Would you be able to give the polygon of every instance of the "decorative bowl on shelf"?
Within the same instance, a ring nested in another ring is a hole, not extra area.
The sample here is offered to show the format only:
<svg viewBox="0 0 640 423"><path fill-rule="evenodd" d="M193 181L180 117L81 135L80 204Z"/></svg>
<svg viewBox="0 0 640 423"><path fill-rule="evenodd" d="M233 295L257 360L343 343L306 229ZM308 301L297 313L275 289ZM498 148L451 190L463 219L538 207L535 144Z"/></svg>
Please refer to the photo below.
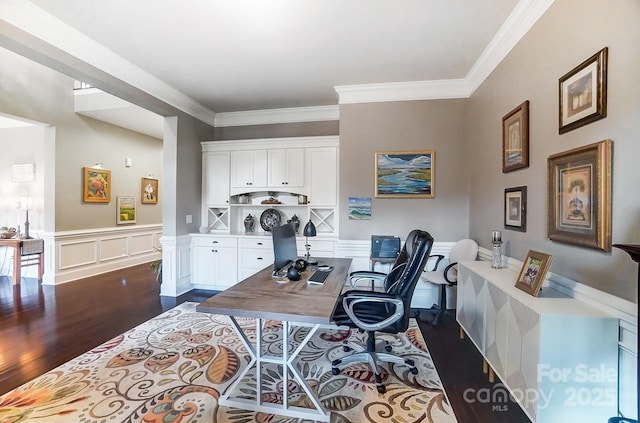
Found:
<svg viewBox="0 0 640 423"><path fill-rule="evenodd" d="M5 239L10 239L14 237L17 233L17 230L14 228L1 227L3 228L0 228L0 238Z"/></svg>

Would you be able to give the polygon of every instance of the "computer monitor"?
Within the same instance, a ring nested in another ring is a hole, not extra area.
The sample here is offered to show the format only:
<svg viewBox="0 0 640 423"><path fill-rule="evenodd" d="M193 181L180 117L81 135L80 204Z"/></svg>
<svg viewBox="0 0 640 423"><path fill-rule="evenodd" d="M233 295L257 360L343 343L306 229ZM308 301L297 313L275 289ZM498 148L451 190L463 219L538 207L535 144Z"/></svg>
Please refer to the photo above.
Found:
<svg viewBox="0 0 640 423"><path fill-rule="evenodd" d="M289 223L271 229L272 235L274 254L274 260L273 275L275 276L288 267L288 265L294 262L297 258L296 232L295 232L294 223Z"/></svg>

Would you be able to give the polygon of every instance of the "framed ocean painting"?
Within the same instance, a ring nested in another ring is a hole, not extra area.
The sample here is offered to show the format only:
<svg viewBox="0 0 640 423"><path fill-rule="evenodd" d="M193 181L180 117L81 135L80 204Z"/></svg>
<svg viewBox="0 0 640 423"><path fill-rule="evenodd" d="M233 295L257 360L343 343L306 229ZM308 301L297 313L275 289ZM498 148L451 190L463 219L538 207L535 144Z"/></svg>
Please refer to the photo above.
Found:
<svg viewBox="0 0 640 423"><path fill-rule="evenodd" d="M371 197L349 197L349 213L348 218L351 220L371 220Z"/></svg>
<svg viewBox="0 0 640 423"><path fill-rule="evenodd" d="M435 152L432 150L391 152L375 152L375 198L435 198L435 186L434 182L435 172Z"/></svg>

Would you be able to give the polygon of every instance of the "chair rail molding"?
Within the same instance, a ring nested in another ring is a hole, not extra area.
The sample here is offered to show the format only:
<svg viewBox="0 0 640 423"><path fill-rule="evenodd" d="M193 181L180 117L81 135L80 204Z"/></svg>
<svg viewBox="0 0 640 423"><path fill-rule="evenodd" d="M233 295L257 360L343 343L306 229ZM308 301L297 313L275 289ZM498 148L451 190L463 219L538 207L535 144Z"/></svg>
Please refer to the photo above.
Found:
<svg viewBox="0 0 640 423"><path fill-rule="evenodd" d="M45 233L41 236L45 243L45 255L43 285L55 285L148 262L160 257L156 249L159 245L159 239L162 233L162 224L157 224L113 227Z"/></svg>

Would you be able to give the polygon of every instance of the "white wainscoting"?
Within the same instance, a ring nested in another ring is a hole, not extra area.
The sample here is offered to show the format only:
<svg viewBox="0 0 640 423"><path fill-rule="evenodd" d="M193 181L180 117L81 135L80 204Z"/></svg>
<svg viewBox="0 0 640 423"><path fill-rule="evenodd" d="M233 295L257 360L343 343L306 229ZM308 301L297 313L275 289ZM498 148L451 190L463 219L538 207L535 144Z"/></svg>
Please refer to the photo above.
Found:
<svg viewBox="0 0 640 423"><path fill-rule="evenodd" d="M72 231L57 232L53 234L46 233L42 236L45 241L45 266L43 278L43 284L50 285L58 284L147 262L160 258L160 254L155 249L161 245L159 241L162 234L162 225L140 225Z"/></svg>
<svg viewBox="0 0 640 423"><path fill-rule="evenodd" d="M638 334L637 327L638 313L636 304L553 273L549 272L542 287L549 286L565 294L606 312L619 319L619 410L622 415L633 418L637 418L637 368L638 362L637 339ZM510 257L504 257L505 266L517 272L521 270L523 262ZM479 258L483 260L491 261L491 250L480 247Z"/></svg>
<svg viewBox="0 0 640 423"><path fill-rule="evenodd" d="M163 236L159 239L162 246L163 276L160 295L165 296L176 297L193 289L190 278L190 269L191 265L190 252L191 235L184 235L176 237Z"/></svg>

